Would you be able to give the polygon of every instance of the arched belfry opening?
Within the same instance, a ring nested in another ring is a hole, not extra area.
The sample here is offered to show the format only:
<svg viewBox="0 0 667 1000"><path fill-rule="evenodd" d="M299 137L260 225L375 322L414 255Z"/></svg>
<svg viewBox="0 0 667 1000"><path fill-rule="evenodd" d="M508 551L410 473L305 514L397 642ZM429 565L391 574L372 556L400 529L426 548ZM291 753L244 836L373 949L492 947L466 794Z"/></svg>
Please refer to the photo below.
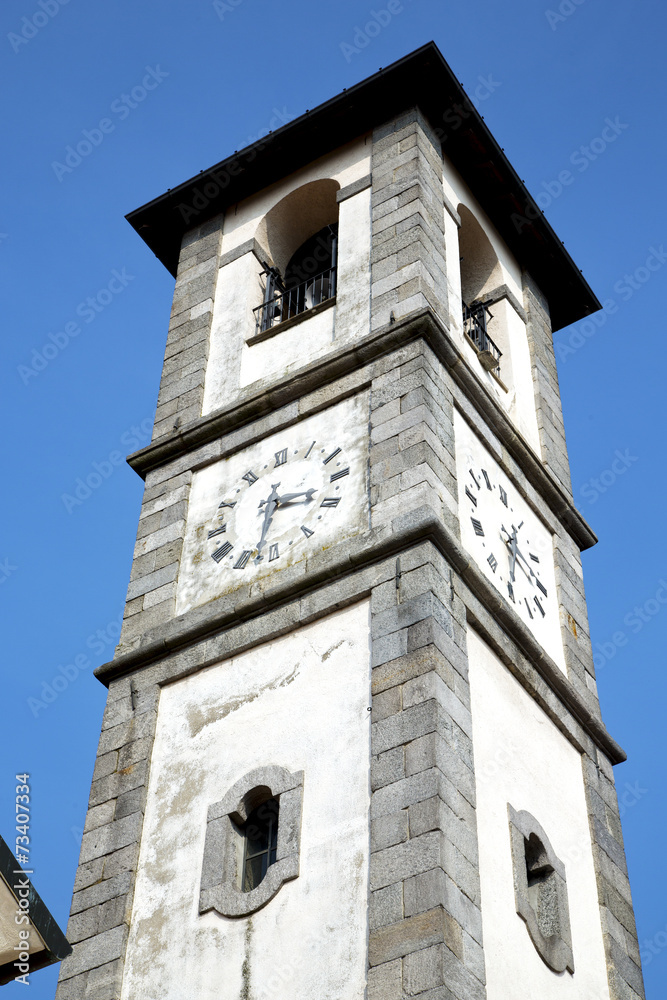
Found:
<svg viewBox="0 0 667 1000"><path fill-rule="evenodd" d="M340 186L336 180L324 179L305 184L285 197L267 213L258 230L258 238L270 253L271 261L264 262L264 293L262 306L256 310L257 332L262 332L320 305L335 296L338 237L338 204L336 196Z"/></svg>
<svg viewBox="0 0 667 1000"><path fill-rule="evenodd" d="M459 250L464 332L477 350L480 362L485 369L499 376L501 370L500 361L507 349L504 333L499 322L493 323L494 316L484 299L503 283L502 268L490 240L473 214L461 203L457 210L461 219L459 235Z"/></svg>

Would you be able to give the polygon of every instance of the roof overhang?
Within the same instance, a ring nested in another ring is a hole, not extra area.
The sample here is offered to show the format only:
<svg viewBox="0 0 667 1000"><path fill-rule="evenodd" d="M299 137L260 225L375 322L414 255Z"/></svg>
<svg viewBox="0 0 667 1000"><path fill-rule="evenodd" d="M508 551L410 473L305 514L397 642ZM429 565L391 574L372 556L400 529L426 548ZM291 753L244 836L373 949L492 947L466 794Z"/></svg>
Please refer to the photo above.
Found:
<svg viewBox="0 0 667 1000"><path fill-rule="evenodd" d="M443 151L464 179L521 266L530 273L548 300L554 331L597 311L602 306L471 102L434 42L421 48L198 175L129 214L127 220L175 277L183 234L236 203L303 167L305 162L317 159L412 107L418 106L441 138ZM449 124L454 111L458 127Z"/></svg>
<svg viewBox="0 0 667 1000"><path fill-rule="evenodd" d="M71 953L72 949L67 940L4 840L0 836L0 986L19 977L60 961Z"/></svg>

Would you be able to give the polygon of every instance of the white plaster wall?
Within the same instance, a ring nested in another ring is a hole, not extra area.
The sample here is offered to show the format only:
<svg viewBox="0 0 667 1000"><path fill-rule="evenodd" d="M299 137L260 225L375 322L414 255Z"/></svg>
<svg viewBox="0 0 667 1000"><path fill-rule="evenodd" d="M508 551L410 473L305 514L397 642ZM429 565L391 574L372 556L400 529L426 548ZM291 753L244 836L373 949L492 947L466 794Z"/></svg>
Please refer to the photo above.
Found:
<svg viewBox="0 0 667 1000"><path fill-rule="evenodd" d="M362 393L270 436L249 447L194 473L190 494L183 549L177 585L176 614L180 614L243 585L269 586L279 569L300 563L305 574L308 558L370 527L367 474L369 410L368 393ZM273 484L279 484L282 493L316 490L310 503L295 502L276 511L268 534L264 560L256 564L253 557L242 570L233 569L240 550L256 550L263 526L264 512L259 503L269 497ZM209 530L218 528L219 502L235 501L234 510L224 512L227 525L224 535L208 539ZM211 555L225 541L235 546L229 557L217 563ZM287 463L275 469L275 453L287 448ZM267 559L269 544L278 544L280 555L274 562ZM324 497L340 498L337 507L321 507ZM248 470L253 470L258 479L250 486L242 479ZM329 478L347 467L350 473L332 484ZM342 450L328 463L323 462L337 447ZM300 529L303 524L313 533L308 536Z"/></svg>
<svg viewBox="0 0 667 1000"><path fill-rule="evenodd" d="M261 1000L363 1000L365 985L369 843L369 605L367 601L171 685L161 695L121 1000ZM300 877L286 884L266 907L247 918L227 919L214 913L198 914L198 898L208 805L221 799L228 789L249 770L267 763L305 772Z"/></svg>
<svg viewBox="0 0 667 1000"><path fill-rule="evenodd" d="M242 266L236 261L220 269L214 303L210 347L204 395L203 415L231 403L240 389L269 377L283 376L326 354L334 341L342 343L368 330L364 323L370 311L370 193L368 189L341 203L339 213L338 276L337 302L335 308L306 319L266 340L251 346L244 343L255 331L253 308L262 302L262 292L258 276L261 266L253 253L244 254ZM222 256L260 234L262 221L270 209L297 188L317 180L332 179L343 188L370 173L370 141L361 138L320 159L241 203L225 219L221 252Z"/></svg>
<svg viewBox="0 0 667 1000"><path fill-rule="evenodd" d="M580 755L474 631L468 630L468 646L476 780L482 914L488 1000L609 1000L602 931ZM556 974L545 965L531 942L525 923L516 913L507 806L508 802L518 811L526 809L540 822L566 869L575 971Z"/></svg>

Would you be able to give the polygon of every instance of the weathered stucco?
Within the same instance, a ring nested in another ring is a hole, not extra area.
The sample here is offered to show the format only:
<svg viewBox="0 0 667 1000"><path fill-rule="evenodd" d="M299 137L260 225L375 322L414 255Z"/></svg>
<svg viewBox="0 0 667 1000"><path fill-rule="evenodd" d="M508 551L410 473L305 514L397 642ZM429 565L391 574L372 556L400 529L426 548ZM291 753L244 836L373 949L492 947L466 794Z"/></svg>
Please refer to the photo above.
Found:
<svg viewBox="0 0 667 1000"><path fill-rule="evenodd" d="M161 695L122 995L123 1000L220 1000L258 1000L263 996L299 1000L362 1000L365 986L369 844L369 603L363 602L305 628L164 688ZM199 915L199 892L208 808L252 767L275 763L293 772L304 771L300 874L260 911L246 918L230 919L211 913Z"/></svg>
<svg viewBox="0 0 667 1000"><path fill-rule="evenodd" d="M476 779L482 917L487 977L487 1000L525 1000L526 996L547 1000L608 1000L609 994L581 757L474 631L468 630L468 647ZM530 938L526 925L516 911L507 803L532 814L543 827L566 871L575 972L553 973L541 959Z"/></svg>

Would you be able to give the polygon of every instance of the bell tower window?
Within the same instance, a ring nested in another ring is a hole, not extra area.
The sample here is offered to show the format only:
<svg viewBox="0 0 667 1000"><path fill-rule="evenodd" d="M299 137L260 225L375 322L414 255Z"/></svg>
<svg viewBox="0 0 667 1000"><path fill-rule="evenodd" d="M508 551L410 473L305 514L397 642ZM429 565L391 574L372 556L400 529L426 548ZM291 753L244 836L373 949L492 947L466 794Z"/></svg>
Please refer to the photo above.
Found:
<svg viewBox="0 0 667 1000"><path fill-rule="evenodd" d="M334 296L336 291L336 276L338 227L337 223L324 227L304 242L290 258L283 277L278 269L265 262L262 275L265 279L264 298L263 304L255 308L256 324L256 333L261 333L277 325L315 308Z"/></svg>
<svg viewBox="0 0 667 1000"><path fill-rule="evenodd" d="M276 862L277 858L279 802L276 798L271 798L252 811L242 829L244 840L243 883L243 892L250 892L260 884L270 866Z"/></svg>

